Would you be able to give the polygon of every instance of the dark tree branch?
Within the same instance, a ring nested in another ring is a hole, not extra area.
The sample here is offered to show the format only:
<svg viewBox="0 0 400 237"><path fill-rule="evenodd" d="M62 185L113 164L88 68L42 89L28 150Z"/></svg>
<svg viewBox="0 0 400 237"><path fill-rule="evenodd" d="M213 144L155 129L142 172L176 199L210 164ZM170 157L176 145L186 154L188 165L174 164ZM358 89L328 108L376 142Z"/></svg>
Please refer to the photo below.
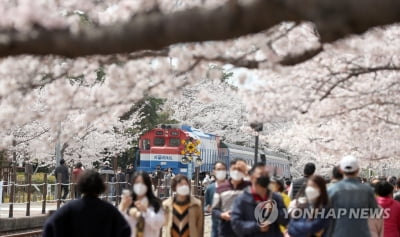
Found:
<svg viewBox="0 0 400 237"><path fill-rule="evenodd" d="M367 68L357 68L351 69L349 74L345 77L337 81L329 87L327 91L324 94L319 100L321 101L327 98L332 92L335 88L347 81L353 78L364 74L375 73L381 71L399 71L400 67L398 66L377 66L379 67Z"/></svg>
<svg viewBox="0 0 400 237"><path fill-rule="evenodd" d="M255 69L259 68L261 63L267 62L267 60L249 60L242 57L237 58L235 57L227 57L221 56L210 58L206 56L202 55L194 56L195 59L202 61L217 62L229 64L233 65L237 67L242 67L251 69ZM285 66L290 66L304 62L312 58L320 53L323 49L322 44L321 46L313 49L307 50L298 54L290 54L285 56L280 60L275 63Z"/></svg>
<svg viewBox="0 0 400 237"><path fill-rule="evenodd" d="M238 58L230 57L225 57L221 56L210 58L207 57L203 55L199 56L194 56L194 59L201 61L212 62L218 62L226 64L230 64L239 67L243 67L251 69L255 69L259 67L259 64L266 61L266 60L259 61L257 60L250 60Z"/></svg>
<svg viewBox="0 0 400 237"><path fill-rule="evenodd" d="M262 31L285 20L293 21L300 20L279 1L275 0L268 1L262 0L256 0L243 4L239 4L232 1L220 7L213 9L194 8L170 14L165 14L158 12L138 15L126 23L100 27L91 25L85 27L78 34L71 33L69 29L49 30L38 27L30 32L26 33L11 31L0 33L0 56L5 56L23 54L45 55L54 54L70 57L75 57L99 54L106 54L129 53L141 50L158 50L172 44L188 42L199 42L213 40L225 40Z"/></svg>
<svg viewBox="0 0 400 237"><path fill-rule="evenodd" d="M172 44L180 43L230 39L245 35L257 33L269 28L283 21L292 21L296 22L309 21L314 22L322 42L332 42L351 34L363 33L372 27L392 24L400 21L400 1L395 0L336 0L256 0L239 5L236 1L231 1L220 7L213 9L194 8L169 14L165 14L155 11L145 14L138 15L126 23L100 27L93 25L88 25L78 33L72 33L69 29L49 30L37 27L30 32L25 33L12 31L4 31L0 33L0 56L18 55L22 54L45 55L53 54L71 57L88 56L86 55L129 53L142 50L158 50Z"/></svg>
<svg viewBox="0 0 400 237"><path fill-rule="evenodd" d="M375 26L381 26L396 23L400 21L400 1L396 0L364 0L360 2L359 0L309 0L305 1L293 0L285 0L286 6L292 10L304 20L314 22L317 30L321 38L321 42L332 42L352 34L360 34Z"/></svg>
<svg viewBox="0 0 400 237"><path fill-rule="evenodd" d="M200 64L201 60L200 59L196 59L187 69L177 72L175 76L178 77L183 75L191 71L199 64ZM150 88L148 89L152 89L154 88Z"/></svg>
<svg viewBox="0 0 400 237"><path fill-rule="evenodd" d="M395 107L395 109L396 109L400 108L400 103L388 101L382 101L378 99L379 100L376 100L370 101L364 104L359 105L354 107L348 108L346 108L341 111L325 115L321 116L321 118L329 118L346 114L352 111L356 111L360 110L365 109L371 106L388 106Z"/></svg>
<svg viewBox="0 0 400 237"><path fill-rule="evenodd" d="M129 54L119 54L115 55L107 56L98 61L102 64L107 64L118 63L127 61L131 60L135 60L148 57L165 57L169 56L169 48L165 48L161 50L144 50L136 52Z"/></svg>
<svg viewBox="0 0 400 237"><path fill-rule="evenodd" d="M390 125L396 126L400 126L400 122L396 122L388 119L387 118L383 118L378 116L374 116L375 118L384 122Z"/></svg>
<svg viewBox="0 0 400 237"><path fill-rule="evenodd" d="M44 129L43 131L31 137L24 140L18 141L16 142L16 146L17 145L28 142L37 138L48 132L51 129Z"/></svg>
<svg viewBox="0 0 400 237"><path fill-rule="evenodd" d="M279 62L279 64L286 66L292 66L306 61L311 59L323 51L323 47L321 44L320 46L312 49L307 50L299 54L290 54L283 57Z"/></svg>

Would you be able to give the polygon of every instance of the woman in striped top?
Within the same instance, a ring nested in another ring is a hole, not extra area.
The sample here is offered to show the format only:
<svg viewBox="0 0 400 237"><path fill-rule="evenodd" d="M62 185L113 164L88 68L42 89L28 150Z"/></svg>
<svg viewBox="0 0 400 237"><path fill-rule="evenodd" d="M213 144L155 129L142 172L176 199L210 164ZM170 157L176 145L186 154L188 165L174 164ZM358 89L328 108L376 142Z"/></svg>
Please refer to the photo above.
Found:
<svg viewBox="0 0 400 237"><path fill-rule="evenodd" d="M182 175L176 175L172 181L171 188L177 194L164 201L163 205L167 216L166 237L199 237L203 236L203 213L200 200L190 195L190 185L189 181L187 177Z"/></svg>

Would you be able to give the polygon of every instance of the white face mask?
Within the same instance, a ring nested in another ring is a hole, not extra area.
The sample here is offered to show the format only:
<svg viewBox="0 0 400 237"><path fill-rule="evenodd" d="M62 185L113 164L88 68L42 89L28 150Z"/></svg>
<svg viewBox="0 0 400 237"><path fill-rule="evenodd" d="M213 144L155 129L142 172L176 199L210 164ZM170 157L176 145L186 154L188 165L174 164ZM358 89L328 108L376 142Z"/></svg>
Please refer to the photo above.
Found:
<svg viewBox="0 0 400 237"><path fill-rule="evenodd" d="M216 171L215 174L217 180L225 180L226 176L226 171L224 170L218 170L220 171Z"/></svg>
<svg viewBox="0 0 400 237"><path fill-rule="evenodd" d="M147 191L147 186L142 183L135 183L133 189L135 194L139 196L140 196L144 195Z"/></svg>
<svg viewBox="0 0 400 237"><path fill-rule="evenodd" d="M320 195L320 191L317 189L313 187L309 186L307 186L305 190L305 194L308 200L311 201L315 201Z"/></svg>
<svg viewBox="0 0 400 237"><path fill-rule="evenodd" d="M188 185L181 185L183 186L178 186L176 190L176 193L183 196L186 196L190 194L190 190Z"/></svg>
<svg viewBox="0 0 400 237"><path fill-rule="evenodd" d="M242 180L242 179L245 175L241 172L237 170L234 170L230 172L230 176L233 180L238 181Z"/></svg>

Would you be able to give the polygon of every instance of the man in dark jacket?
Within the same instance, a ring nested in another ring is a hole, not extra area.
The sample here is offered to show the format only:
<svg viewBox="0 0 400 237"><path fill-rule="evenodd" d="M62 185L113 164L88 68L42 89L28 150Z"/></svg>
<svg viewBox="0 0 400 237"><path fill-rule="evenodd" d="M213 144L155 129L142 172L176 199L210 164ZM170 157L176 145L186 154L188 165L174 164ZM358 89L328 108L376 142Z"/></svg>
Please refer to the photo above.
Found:
<svg viewBox="0 0 400 237"><path fill-rule="evenodd" d="M301 178L294 180L291 185L288 194L291 200L295 199L298 193L301 189L305 188L308 178L313 175L316 169L315 164L313 163L307 163L304 168L304 176Z"/></svg>
<svg viewBox="0 0 400 237"><path fill-rule="evenodd" d="M135 168L134 168L133 164L129 164L128 168L127 166L126 174L128 175L128 179L127 182L131 182L131 178L132 179L135 172Z"/></svg>
<svg viewBox="0 0 400 237"><path fill-rule="evenodd" d="M51 216L45 223L43 231L43 237L130 237L131 232L130 227L118 210L109 203L99 199L98 196L105 191L105 186L100 175L96 172L92 170L87 170L82 173L78 183L78 190L83 194L83 198L71 201L62 207Z"/></svg>
<svg viewBox="0 0 400 237"><path fill-rule="evenodd" d="M104 168L103 166L100 170L100 174L104 176L102 177L105 177L108 192L107 195L110 200L114 200L115 189L114 176L114 171L112 167L111 168L110 163L109 161L105 161L104 164Z"/></svg>
<svg viewBox="0 0 400 237"><path fill-rule="evenodd" d="M237 236L244 237L283 237L279 225L286 225L289 220L285 215L286 211L281 196L277 193L273 193L268 189L269 181L269 176L266 167L263 163L259 163L251 169L251 186L245 189L245 191L234 201L231 218L231 225Z"/></svg>
<svg viewBox="0 0 400 237"><path fill-rule="evenodd" d="M68 186L69 188L69 173L68 168L65 164L65 160L63 159L60 160L60 165L57 167L56 167L54 175L55 175L57 182L61 182L62 185L61 185L63 192L62 200L65 200L67 197L69 191Z"/></svg>
<svg viewBox="0 0 400 237"><path fill-rule="evenodd" d="M122 172L122 168L120 167L118 167L117 170L117 172L112 182L115 182L116 184L116 189L115 187L116 192L115 195L116 197L120 202L121 198L122 190L127 188L126 181L126 176L124 172Z"/></svg>

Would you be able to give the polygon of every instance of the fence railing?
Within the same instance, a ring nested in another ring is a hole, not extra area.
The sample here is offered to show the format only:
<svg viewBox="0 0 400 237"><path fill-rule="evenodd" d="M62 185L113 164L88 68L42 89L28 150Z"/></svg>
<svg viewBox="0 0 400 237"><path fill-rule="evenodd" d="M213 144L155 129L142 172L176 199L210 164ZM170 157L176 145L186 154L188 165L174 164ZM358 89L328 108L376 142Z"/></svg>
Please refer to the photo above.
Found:
<svg viewBox="0 0 400 237"><path fill-rule="evenodd" d="M31 216L31 206L37 204L41 205L41 214L45 214L49 203L55 204L58 210L63 203L80 197L77 191L77 184L72 182L65 184L60 182L60 176L57 183L48 182L48 174L43 174L43 183L32 183L32 175L26 175L25 182L19 182L11 181L3 183L2 187L3 193L1 202L3 206L8 204L8 218L14 218L14 207L16 204L21 205L21 204L26 205L25 216ZM104 178L107 189L100 197L102 199L111 202L117 206L121 199L122 189L128 189L132 190L132 183L125 181L120 181L118 177L114 182L108 182L109 178L107 174ZM158 198L165 199L172 195L170 181L154 178L156 179L152 179L153 187L153 191ZM203 188L200 184L196 186L194 181L192 181L192 194L200 198L203 196ZM62 199L63 191L65 185L68 189L68 194L66 198ZM127 175L124 180L130 180Z"/></svg>

